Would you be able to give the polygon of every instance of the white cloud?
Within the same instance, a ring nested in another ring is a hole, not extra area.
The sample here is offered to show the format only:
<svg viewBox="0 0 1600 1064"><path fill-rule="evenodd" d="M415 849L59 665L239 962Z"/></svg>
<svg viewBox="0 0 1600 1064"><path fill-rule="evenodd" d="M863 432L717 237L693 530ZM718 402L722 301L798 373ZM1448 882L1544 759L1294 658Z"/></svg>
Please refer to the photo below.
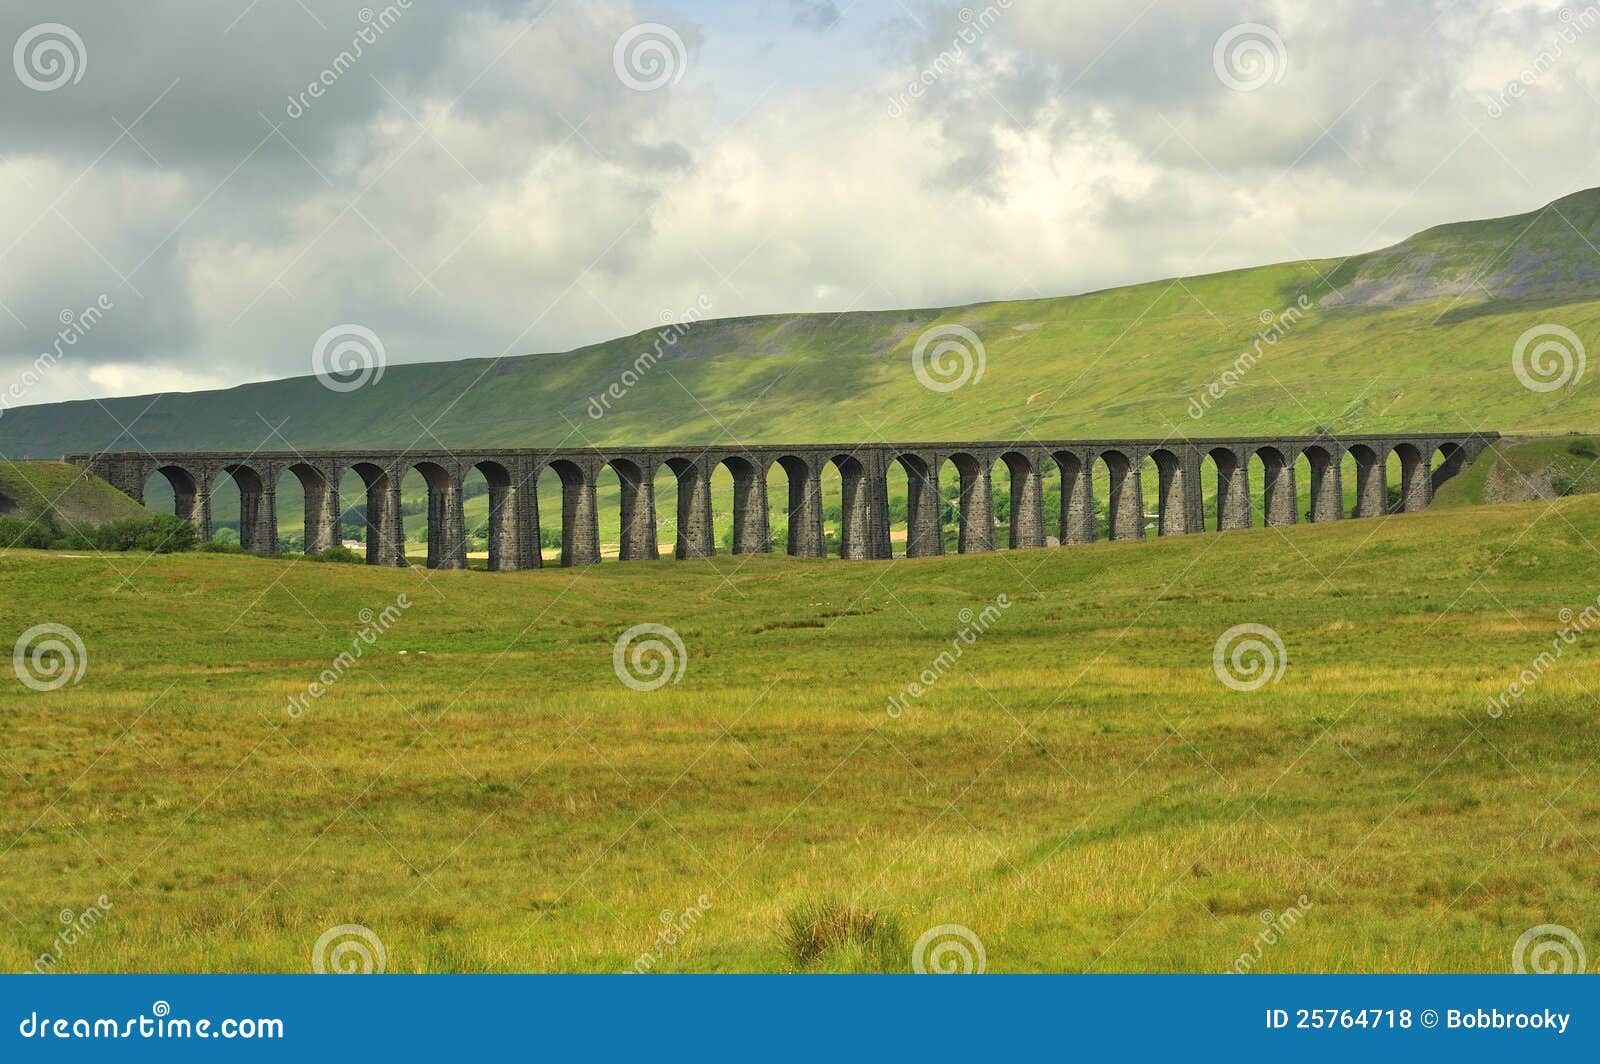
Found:
<svg viewBox="0 0 1600 1064"><path fill-rule="evenodd" d="M9 81L0 94L8 153L0 162L0 371L13 374L46 347L58 313L109 292L117 306L39 398L200 387L306 373L311 342L332 324L357 321L378 331L396 362L560 349L646 327L708 295L715 315L914 306L1051 295L1170 275L1370 249L1437 222L1522 211L1594 182L1596 65L1580 61L1600 46L1600 15L1498 120L1487 115L1482 98L1528 70L1565 23L1551 5L1394 5L1382 15L1308 2L1162 4L1142 14L1120 1L1071 5L1015 0L896 118L887 103L964 32L957 4L938 3L886 22L853 7L824 34L795 26L789 5L769 4L758 33L750 15L650 9L684 38L689 68L674 87L644 94L620 84L612 68L613 41L642 16L622 1L533 7L507 2L414 7L301 118L288 119L283 103L351 42L356 5L318 5L321 29L295 5L245 15L169 0L134 21L101 4L20 3L0 21L4 40L46 17L76 26L91 52L84 82L44 95ZM1285 42L1285 77L1250 94L1229 91L1212 71L1212 43L1245 19L1271 23ZM768 46L806 56L804 78L785 60L728 67L727 56L759 56Z"/></svg>

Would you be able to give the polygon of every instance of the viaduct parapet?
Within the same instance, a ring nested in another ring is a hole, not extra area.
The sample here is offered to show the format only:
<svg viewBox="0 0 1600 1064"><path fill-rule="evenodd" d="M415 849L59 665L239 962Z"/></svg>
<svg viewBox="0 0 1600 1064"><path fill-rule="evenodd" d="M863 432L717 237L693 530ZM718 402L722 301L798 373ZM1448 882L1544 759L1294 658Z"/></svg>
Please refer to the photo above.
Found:
<svg viewBox="0 0 1600 1064"><path fill-rule="evenodd" d="M1499 436L1497 432L1158 439L715 447L275 452L107 452L66 456L142 503L148 481L159 473L171 484L177 513L211 538L211 486L229 476L240 494L240 536L245 549L269 554L278 543L276 495L280 478L292 473L304 490L306 550L319 551L340 542L341 483L352 470L364 482L368 563L406 565L401 483L415 468L427 482L428 567L465 568L468 560L463 485L471 470L482 472L489 490L489 568L503 571L541 566L538 480L547 469L560 477L560 509L547 511L561 529L561 565L587 565L601 560L596 484L608 466L621 485L619 557L624 561L658 557L655 476L665 466L677 480L676 557L689 559L714 554L710 477L719 465L728 468L734 482L733 554L769 552L768 476L778 469L787 481L787 552L794 556L821 557L827 553L821 475L832 464L842 482L840 556L849 559L892 558L887 479L893 464L904 469L908 492L906 557L943 554L939 472L948 462L960 476L958 551L995 550L991 471L1010 477L1010 549L1091 542L1097 537L1095 470L1104 466L1110 539L1145 537L1143 470L1152 463L1159 487L1154 531L1161 536L1202 532L1208 523L1201 474L1214 478L1217 529L1249 528L1254 490L1260 490L1265 524L1290 525L1300 520L1296 468L1302 465L1309 475L1310 522L1422 510L1440 484L1469 464ZM1043 481L1054 466L1061 476L1060 513L1044 513ZM1354 461L1356 505L1345 514L1342 471L1347 456ZM1390 455L1400 460L1400 498L1391 505L1387 477ZM1263 483L1250 483L1251 458L1259 459Z"/></svg>

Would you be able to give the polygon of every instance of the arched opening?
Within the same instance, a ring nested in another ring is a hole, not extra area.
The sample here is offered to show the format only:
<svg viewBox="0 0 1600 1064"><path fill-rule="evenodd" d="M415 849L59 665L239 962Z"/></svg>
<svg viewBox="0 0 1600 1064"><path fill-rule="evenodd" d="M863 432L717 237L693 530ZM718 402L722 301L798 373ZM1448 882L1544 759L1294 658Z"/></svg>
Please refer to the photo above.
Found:
<svg viewBox="0 0 1600 1064"><path fill-rule="evenodd" d="M1059 471L1059 541L1064 544L1092 543L1096 537L1095 505L1092 477L1084 476L1083 462L1078 456L1070 452L1058 452L1052 455Z"/></svg>
<svg viewBox="0 0 1600 1064"><path fill-rule="evenodd" d="M386 469L372 463L359 462L351 465L351 472L359 477L365 497L359 515L363 524L367 564L384 565L405 565L403 532L399 510L399 495ZM347 517L353 515L347 510Z"/></svg>
<svg viewBox="0 0 1600 1064"><path fill-rule="evenodd" d="M1003 515L1008 528L1008 545L1013 549L1042 547L1045 543L1043 521L1043 486L1041 472L1030 457L1016 451L1008 451L999 456L1009 477L1004 499L997 490L994 508L997 517Z"/></svg>
<svg viewBox="0 0 1600 1064"><path fill-rule="evenodd" d="M1417 512L1426 508L1431 498L1431 470L1429 466L1431 450L1427 453L1411 442L1403 442L1393 447L1393 453L1399 464L1399 496L1390 507L1391 512Z"/></svg>
<svg viewBox="0 0 1600 1064"><path fill-rule="evenodd" d="M1257 447L1254 457L1260 462L1262 490L1262 522L1264 526L1279 526L1296 524L1298 515L1298 496L1294 468L1280 449L1272 446Z"/></svg>
<svg viewBox="0 0 1600 1064"><path fill-rule="evenodd" d="M280 475L277 487L277 508L281 517L278 535L279 543L287 549L318 553L340 543L338 493L321 469L304 462L296 462L285 470L293 476Z"/></svg>
<svg viewBox="0 0 1600 1064"><path fill-rule="evenodd" d="M871 557L868 487L864 464L852 454L838 454L829 459L829 466L838 475L839 485L837 497L832 495L831 482L824 485L825 497L829 499L824 508L831 538L835 529L837 537L837 556L843 559L859 560ZM832 503L832 497L839 498L837 510Z"/></svg>
<svg viewBox="0 0 1600 1064"><path fill-rule="evenodd" d="M1165 448L1158 448L1150 453L1142 464L1142 480L1145 502L1144 525L1147 532L1153 529L1159 536L1182 534L1192 530L1185 496L1181 461L1175 453Z"/></svg>
<svg viewBox="0 0 1600 1064"><path fill-rule="evenodd" d="M911 552L912 531L911 512L916 503L913 496L912 477L903 458L909 457L915 465L921 460L913 456L897 456L888 462L885 471L885 492L887 508L885 524L890 557L915 557Z"/></svg>
<svg viewBox="0 0 1600 1064"><path fill-rule="evenodd" d="M511 471L499 462L486 460L473 465L468 472L468 483L462 486L467 525L471 533L469 547L472 553L482 555L489 570L505 570L519 568L518 536L519 530Z"/></svg>
<svg viewBox="0 0 1600 1064"><path fill-rule="evenodd" d="M448 569L465 568L466 561L465 523L460 490L448 470L434 462L421 461L411 468L422 477L425 493L425 532L418 537L426 540L426 566L430 569Z"/></svg>
<svg viewBox="0 0 1600 1064"><path fill-rule="evenodd" d="M225 506L235 499L228 489L230 485L236 494L236 526L240 545L245 551L270 555L277 549L275 515L267 504L264 480L257 470L245 464L227 464L222 469L223 475L212 489L213 506L220 500Z"/></svg>
<svg viewBox="0 0 1600 1064"><path fill-rule="evenodd" d="M655 479L646 475L644 469L634 460L620 457L614 459L601 471L598 492L602 498L608 494L608 481L614 479L618 498L618 558L623 561L656 560L660 555L658 520L655 510Z"/></svg>
<svg viewBox="0 0 1600 1064"><path fill-rule="evenodd" d="M1296 461L1298 477L1297 487L1304 501L1297 501L1297 511L1314 524L1338 519L1342 513L1342 488L1339 463L1334 460L1329 450L1321 445L1310 445L1303 449Z"/></svg>
<svg viewBox="0 0 1600 1064"><path fill-rule="evenodd" d="M714 480L731 481L731 490L724 488L726 495L719 495L713 483L713 513L723 512L718 500L726 498L731 516L727 537L730 552L734 554L769 553L772 547L767 490L760 469L752 462L743 456L729 456L714 469Z"/></svg>
<svg viewBox="0 0 1600 1064"><path fill-rule="evenodd" d="M993 550L995 521L991 478L989 468L974 456L964 452L955 452L948 457L948 464L954 468L957 478L956 498L957 520L956 550L960 553L973 553ZM941 494L944 494L944 473L941 469Z"/></svg>
<svg viewBox="0 0 1600 1064"><path fill-rule="evenodd" d="M702 461L673 457L667 459L657 471L656 497L663 500L669 493L676 497L676 506L668 510L673 513L674 555L679 560L712 556L715 552L713 520L709 472ZM662 470L667 474L666 484L662 483Z"/></svg>
<svg viewBox="0 0 1600 1064"><path fill-rule="evenodd" d="M0 492L0 517L22 517L22 510L16 500L4 492Z"/></svg>
<svg viewBox="0 0 1600 1064"><path fill-rule="evenodd" d="M565 459L554 459L547 466L559 479L562 502L559 546L561 566L597 564L600 560L595 483L587 472L575 462Z"/></svg>
<svg viewBox="0 0 1600 1064"><path fill-rule="evenodd" d="M1111 540L1141 539L1144 533L1143 494L1139 467L1135 466L1123 452L1108 449L1098 456L1106 471L1107 483L1107 535Z"/></svg>
<svg viewBox="0 0 1600 1064"><path fill-rule="evenodd" d="M172 513L194 525L201 539L212 539L213 527L209 495L201 492L201 485L189 470L175 465L165 465L157 468L146 483L143 494L146 506L157 511L165 504L170 505ZM236 493L233 512L237 513Z"/></svg>
<svg viewBox="0 0 1600 1064"><path fill-rule="evenodd" d="M1354 505L1350 515L1357 518L1381 516L1388 509L1386 465L1372 448L1364 444L1355 444L1348 449L1348 456L1354 468Z"/></svg>
<svg viewBox="0 0 1600 1064"><path fill-rule="evenodd" d="M896 480L904 480L903 520L905 529L903 553L905 557L929 557L943 554L945 549L944 525L946 507L941 497L938 475L925 458L916 454L906 453L897 456L890 464L888 487L891 511L898 521L899 506L894 491Z"/></svg>
<svg viewBox="0 0 1600 1064"><path fill-rule="evenodd" d="M1211 505L1207 508L1206 525L1207 530L1228 530L1251 527L1251 502L1249 488L1248 466L1240 462L1235 451L1230 448L1220 447L1209 451L1205 456L1212 466L1211 476L1202 475L1202 485L1210 488Z"/></svg>
<svg viewBox="0 0 1600 1064"><path fill-rule="evenodd" d="M1443 484L1461 472L1465 465L1466 451L1456 442L1444 442L1435 450L1431 465L1430 496L1436 493Z"/></svg>
<svg viewBox="0 0 1600 1064"><path fill-rule="evenodd" d="M825 555L825 542L822 521L820 481L811 475L808 463L798 456L780 456L767 467L767 481L769 489L779 500L777 512L782 514L781 519L773 523L773 541L793 557L821 557Z"/></svg>

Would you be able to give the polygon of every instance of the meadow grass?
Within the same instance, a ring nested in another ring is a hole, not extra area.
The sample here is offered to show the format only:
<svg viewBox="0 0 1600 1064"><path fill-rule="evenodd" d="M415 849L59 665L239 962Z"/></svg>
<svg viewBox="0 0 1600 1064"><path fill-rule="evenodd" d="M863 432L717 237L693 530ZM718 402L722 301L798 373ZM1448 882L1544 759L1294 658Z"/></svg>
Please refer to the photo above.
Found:
<svg viewBox="0 0 1600 1064"><path fill-rule="evenodd" d="M1600 633L1557 636L1600 591L1600 498L1575 498L1305 527L886 563L732 557L507 574L380 569L233 556L0 554L7 637L45 621L71 626L88 652L82 682L41 694L9 679L0 694L0 968L29 971L50 950L55 971L307 971L316 939L335 924L365 924L384 942L389 972L909 970L908 944L934 925L962 924L983 940L989 971L1225 971L1243 956L1254 971L1508 971L1514 941L1532 924L1561 923L1596 945ZM641 621L671 626L687 649L682 679L651 692L629 689L612 669L618 635ZM1286 648L1282 678L1255 691L1230 690L1213 670L1218 635L1241 622L1270 626ZM387 606L394 620L318 698L310 686ZM105 897L108 915L70 947L54 950L63 910L78 914ZM1525 694L1491 716L1489 702L1557 645ZM1269 919L1294 907L1301 919L1265 946ZM985 630L946 658L987 607ZM920 698L906 692L926 669L937 673Z"/></svg>

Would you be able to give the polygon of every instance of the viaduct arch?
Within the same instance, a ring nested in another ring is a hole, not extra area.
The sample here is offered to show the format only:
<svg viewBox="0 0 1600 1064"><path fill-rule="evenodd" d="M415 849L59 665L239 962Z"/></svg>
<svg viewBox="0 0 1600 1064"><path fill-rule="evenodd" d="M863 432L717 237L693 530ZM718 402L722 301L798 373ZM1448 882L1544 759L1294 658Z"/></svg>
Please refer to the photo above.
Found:
<svg viewBox="0 0 1600 1064"><path fill-rule="evenodd" d="M733 554L762 553L772 549L767 483L774 468L787 478L787 553L819 558L827 554L821 479L828 465L838 470L842 484L840 556L850 560L891 558L887 475L892 464L903 469L908 484L906 557L943 554L939 474L948 464L959 475L959 552L995 550L992 474L998 465L1009 477L1010 549L1043 548L1051 531L1062 545L1097 539L1095 471L1106 470L1110 539L1143 539L1149 526L1162 536L1202 532L1208 523L1202 477L1209 464L1216 488L1213 526L1221 530L1250 527L1254 510L1250 470L1254 459L1263 471L1260 506L1266 525L1290 525L1300 520L1296 467L1302 458L1309 473L1310 522L1424 510L1439 485L1464 468L1499 436L1494 432L1424 434L1050 441L707 447L285 452L107 452L66 456L141 503L149 479L161 474L173 489L175 512L211 538L210 493L227 477L239 490L241 545L268 554L277 546L277 484L292 474L303 488L307 550L320 550L340 542L341 480L353 471L364 486L369 530L366 561L376 565L406 565L400 483L414 469L427 482L428 567L465 569L467 533L463 511L465 479L476 470L489 488L489 569L510 570L541 567L539 475L549 469L560 481L560 501L545 500L562 531L561 565L588 565L600 561L596 483L603 468L613 471L621 488L621 561L658 558L654 479L665 468L678 483L676 558L714 555L710 478L720 466L733 475ZM1043 481L1053 470L1060 473L1060 512L1045 513ZM1356 505L1344 514L1342 468L1347 458L1354 461ZM1143 475L1152 470L1158 479L1158 513L1145 514ZM1386 468L1392 454L1400 464L1399 501L1391 506Z"/></svg>

